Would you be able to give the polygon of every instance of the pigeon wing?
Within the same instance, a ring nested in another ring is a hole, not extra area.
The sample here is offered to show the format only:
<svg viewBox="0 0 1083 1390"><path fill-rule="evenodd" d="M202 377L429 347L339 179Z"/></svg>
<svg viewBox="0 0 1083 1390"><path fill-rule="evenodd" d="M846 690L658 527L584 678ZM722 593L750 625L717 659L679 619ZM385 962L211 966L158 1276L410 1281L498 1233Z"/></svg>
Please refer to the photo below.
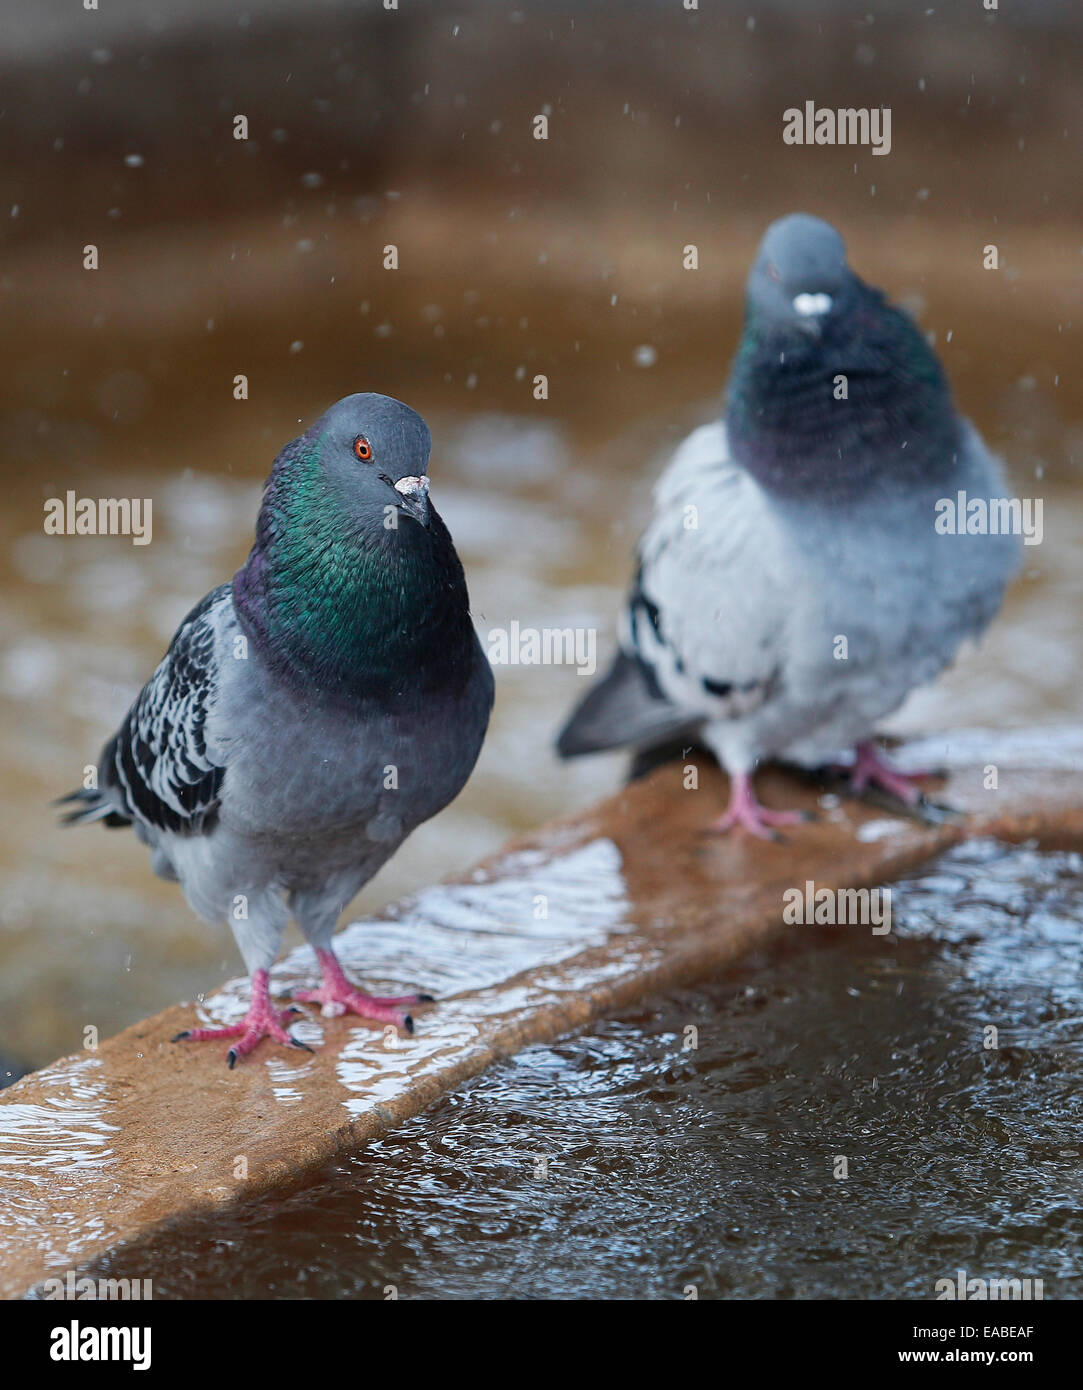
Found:
<svg viewBox="0 0 1083 1390"><path fill-rule="evenodd" d="M628 599L618 656L608 674L582 701L559 736L558 750L564 757L623 745L649 747L706 721L740 717L761 705L779 684L788 609L779 531L756 484L730 459L723 424L717 423L696 430L681 446L655 489L655 511L639 546L639 568Z"/></svg>
<svg viewBox="0 0 1083 1390"><path fill-rule="evenodd" d="M224 624L232 618L232 588L227 584L213 591L185 617L161 663L136 700L122 726L103 753L99 769L102 797L121 818L184 834L207 834L213 827L219 807L225 768L208 753L205 724L217 689L217 642Z"/></svg>
<svg viewBox="0 0 1083 1390"><path fill-rule="evenodd" d="M794 596L786 592L791 561L785 539L762 491L729 456L724 425L718 423L696 430L681 447L655 490L655 512L640 544L638 576L629 601L626 632L622 645L652 670L656 684L671 702L691 714L712 720L743 716L762 704L779 684Z"/></svg>

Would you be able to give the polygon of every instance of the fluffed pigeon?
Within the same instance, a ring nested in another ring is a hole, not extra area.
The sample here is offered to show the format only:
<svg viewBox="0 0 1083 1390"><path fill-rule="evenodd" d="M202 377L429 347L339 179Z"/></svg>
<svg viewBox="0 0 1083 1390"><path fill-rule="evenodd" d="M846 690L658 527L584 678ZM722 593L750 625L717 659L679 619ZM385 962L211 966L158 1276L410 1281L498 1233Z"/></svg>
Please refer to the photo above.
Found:
<svg viewBox="0 0 1083 1390"><path fill-rule="evenodd" d="M843 240L831 225L807 215L791 215L769 226L747 280L745 320L722 419L694 431L680 446L656 487L653 515L643 536L615 663L570 717L556 744L563 757L622 746L645 750L678 737L704 741L731 777L731 805L712 830L741 826L762 837L799 816L762 807L752 794L752 770L768 757L817 768L857 748L851 774L856 790L874 783L913 803L920 795L914 779L890 767L871 742L876 723L950 662L964 639L980 634L1000 608L1005 586L1020 562L1017 535L942 534L935 528L938 500L1004 496L1002 469L970 424L957 415L938 357L910 318L848 269Z"/></svg>
<svg viewBox="0 0 1083 1390"><path fill-rule="evenodd" d="M472 626L464 573L446 526L428 499L429 430L420 415L393 398L357 393L341 400L277 456L264 491L254 547L233 580L214 589L186 617L157 669L100 758L97 789L75 792L69 822L130 826L152 852L152 867L163 877L177 879L196 914L210 922L229 921L251 977L251 1004L241 1025L188 1031L187 1039L236 1038L227 1055L230 1066L265 1037L301 1046L285 1029L292 1011L279 1012L269 1000L269 972L291 914L319 957L323 985L293 997L413 1032L408 1006L430 997L372 998L349 985L330 943L339 915L415 827L448 805L468 779L483 743L493 699L493 674Z"/></svg>

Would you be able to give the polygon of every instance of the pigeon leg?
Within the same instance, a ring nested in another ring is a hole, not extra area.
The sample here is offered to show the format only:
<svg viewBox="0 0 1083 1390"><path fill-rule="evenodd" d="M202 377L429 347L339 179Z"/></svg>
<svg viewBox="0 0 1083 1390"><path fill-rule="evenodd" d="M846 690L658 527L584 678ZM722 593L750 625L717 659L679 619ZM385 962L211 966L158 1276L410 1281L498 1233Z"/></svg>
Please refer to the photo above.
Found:
<svg viewBox="0 0 1083 1390"><path fill-rule="evenodd" d="M731 774L731 796L729 805L725 813L707 827L708 833L725 833L737 826L762 839L778 839L773 827L792 826L807 820L807 815L800 811L775 811L761 805L755 798L751 775L747 773Z"/></svg>
<svg viewBox="0 0 1083 1390"><path fill-rule="evenodd" d="M350 1012L374 1022L393 1025L412 1035L414 1030L413 1019L401 1006L434 1001L429 994L416 994L394 997L376 997L361 993L349 983L332 949L316 947L316 954L320 964L323 982L321 988L313 990L295 990L292 997L299 1002L320 1003L324 1016L331 1017Z"/></svg>
<svg viewBox="0 0 1083 1390"><path fill-rule="evenodd" d="M856 759L853 767L849 769L852 790L859 794L870 787L878 787L897 797L912 807L920 802L923 794L915 779L932 775L926 771L902 772L892 767L881 754L876 744L870 741L862 741L855 746Z"/></svg>
<svg viewBox="0 0 1083 1390"><path fill-rule="evenodd" d="M188 1029L176 1034L173 1040L206 1041L234 1038L238 1039L227 1053L228 1066L232 1069L238 1059L250 1053L265 1036L290 1047L313 1051L310 1047L291 1036L285 1029L284 1025L302 1011L296 1009L276 1010L270 999L268 970L254 971L251 983L251 1002L245 1017L239 1024L221 1027Z"/></svg>

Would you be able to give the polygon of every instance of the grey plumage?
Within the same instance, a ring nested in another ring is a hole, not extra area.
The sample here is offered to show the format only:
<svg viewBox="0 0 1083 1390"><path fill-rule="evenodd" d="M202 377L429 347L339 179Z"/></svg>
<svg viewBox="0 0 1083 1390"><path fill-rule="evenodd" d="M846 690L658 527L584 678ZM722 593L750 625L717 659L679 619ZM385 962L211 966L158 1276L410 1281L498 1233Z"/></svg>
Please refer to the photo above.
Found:
<svg viewBox="0 0 1083 1390"><path fill-rule="evenodd" d="M963 640L980 634L998 610L1006 583L1019 563L1018 537L936 534L935 503L961 490L983 499L1006 494L1002 470L972 427L956 415L939 365L918 329L849 271L838 233L817 219L794 216L769 229L749 280L746 324L723 419L694 431L681 445L656 487L653 513L639 546L637 578L624 613L615 667L575 711L557 741L564 757L620 745L646 749L680 732L704 741L730 773L743 778L766 757L817 767L870 738L877 722L951 661ZM839 376L847 378L849 397L838 399Z"/></svg>
<svg viewBox="0 0 1083 1390"><path fill-rule="evenodd" d="M101 757L98 791L74 793L71 821L129 825L150 848L156 872L179 881L192 908L208 922L229 921L253 978L271 967L290 913L313 946L326 952L343 909L414 829L456 797L474 766L487 726L493 692L492 673L470 622L465 579L445 526L427 496L428 431L413 410L384 396L357 395L340 402L280 454L266 488L253 555L232 582L213 590L183 621L166 655ZM392 1011L392 1019L409 1027L409 1017Z"/></svg>

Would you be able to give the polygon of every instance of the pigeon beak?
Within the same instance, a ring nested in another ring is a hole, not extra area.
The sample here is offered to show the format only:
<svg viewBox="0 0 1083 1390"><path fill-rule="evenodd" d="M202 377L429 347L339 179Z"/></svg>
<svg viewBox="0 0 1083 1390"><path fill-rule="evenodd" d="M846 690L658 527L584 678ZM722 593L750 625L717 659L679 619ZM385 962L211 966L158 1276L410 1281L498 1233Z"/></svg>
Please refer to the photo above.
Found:
<svg viewBox="0 0 1083 1390"><path fill-rule="evenodd" d="M823 322L833 305L832 296L822 292L815 293L799 293L792 299L792 306L797 316L797 326L813 338L819 338L823 332Z"/></svg>
<svg viewBox="0 0 1083 1390"><path fill-rule="evenodd" d="M832 307L833 301L830 295L822 293L800 293L793 298L793 307L795 312L804 317L820 317L829 312Z"/></svg>
<svg viewBox="0 0 1083 1390"><path fill-rule="evenodd" d="M429 525L429 478L425 475L400 477L393 485L402 498L402 509L425 527Z"/></svg>

